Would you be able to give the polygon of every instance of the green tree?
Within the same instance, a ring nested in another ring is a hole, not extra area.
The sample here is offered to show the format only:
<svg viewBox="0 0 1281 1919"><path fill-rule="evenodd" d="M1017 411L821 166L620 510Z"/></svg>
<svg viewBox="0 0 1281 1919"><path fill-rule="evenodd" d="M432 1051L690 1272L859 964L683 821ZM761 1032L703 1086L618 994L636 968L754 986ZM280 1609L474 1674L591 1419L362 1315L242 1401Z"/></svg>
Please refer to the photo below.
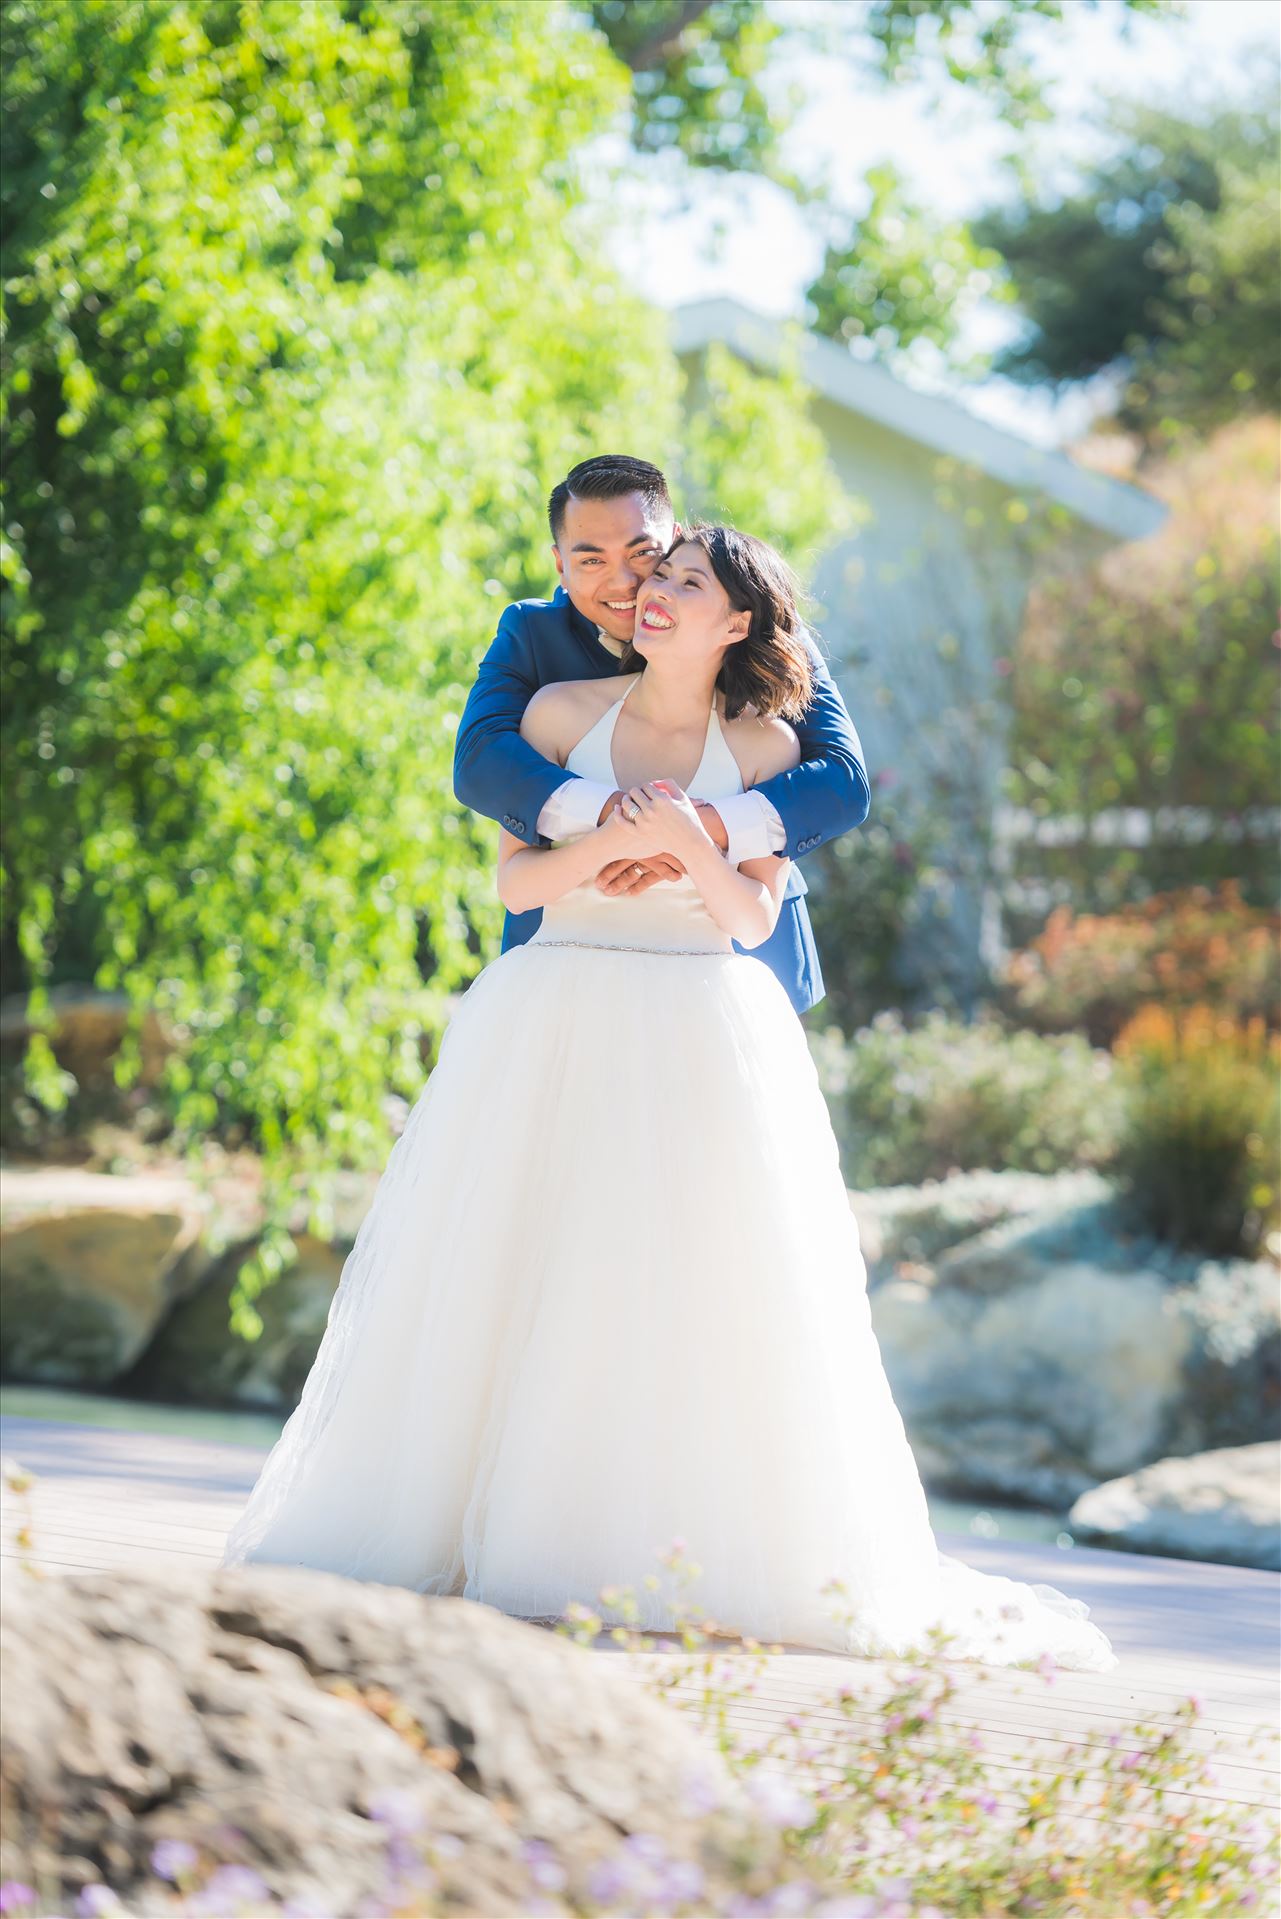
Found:
<svg viewBox="0 0 1281 1919"><path fill-rule="evenodd" d="M1027 51L1028 36L1041 22L1060 23L1068 0L838 0L816 7L787 0L769 6L765 0L582 0L584 12L632 74L630 137L638 152L681 156L695 168L762 172L804 196L810 189L783 162L781 146L804 100L803 89L785 73L790 55L807 50L844 63L852 90L917 81L938 89L960 84L984 95L1012 127L1049 114L1043 86ZM1121 27L1140 14L1178 15L1172 0L1122 0ZM1100 0L1072 0L1096 9Z"/></svg>
<svg viewBox="0 0 1281 1919"><path fill-rule="evenodd" d="M1108 147L1069 194L1045 191L988 212L974 222L975 237L1005 262L1026 323L1024 334L998 357L995 370L1030 384L1048 381L1064 386L1112 368L1127 377L1117 410L1119 421L1149 436L1174 433L1180 420L1207 429L1244 409L1275 410L1281 393L1281 330L1277 324L1277 290L1281 275L1281 234L1276 217L1278 127L1274 77L1255 105L1226 107L1198 121L1142 102L1113 102L1104 125Z"/></svg>
<svg viewBox="0 0 1281 1919"><path fill-rule="evenodd" d="M909 194L898 170L885 164L868 172L869 204L852 231L828 246L821 272L807 290L808 311L815 330L842 341L865 340L887 357L926 341L959 365L955 343L967 314L980 300L1012 297L999 252L979 242L966 221L944 221Z"/></svg>
<svg viewBox="0 0 1281 1919"><path fill-rule="evenodd" d="M254 1332L253 1291L291 1249L282 1224L300 1191L323 1232L333 1169L386 1155L386 1093L416 1094L448 1001L493 947L493 828L454 807L450 776L454 729L475 667L504 600L547 587L546 485L591 450L620 444L669 462L678 444L680 370L652 313L609 272L575 158L584 141L626 108L627 76L598 35L563 7L395 0L183 0L159 9L146 0L14 0L6 14L2 385L7 439L3 564L3 941L42 1023L52 982L88 977L163 1015L175 1038L164 1088L178 1144L243 1139L265 1155L272 1229L236 1303L236 1325ZM799 397L744 369L728 396L709 389L690 433L702 493L746 508L756 529L802 547L816 542L835 494ZM28 1048L31 1089L52 1109L70 1092L43 1031ZM117 1068L124 1079L138 1066L136 1031ZM762 469L775 476L772 498L745 482Z"/></svg>

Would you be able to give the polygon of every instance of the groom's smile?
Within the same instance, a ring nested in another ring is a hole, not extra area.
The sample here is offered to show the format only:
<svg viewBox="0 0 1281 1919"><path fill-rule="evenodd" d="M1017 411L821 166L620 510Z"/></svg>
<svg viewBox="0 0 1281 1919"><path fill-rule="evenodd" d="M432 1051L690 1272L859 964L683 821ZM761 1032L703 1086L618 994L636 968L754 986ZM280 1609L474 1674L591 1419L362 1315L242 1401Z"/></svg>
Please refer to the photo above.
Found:
<svg viewBox="0 0 1281 1919"><path fill-rule="evenodd" d="M553 549L557 570L574 606L617 642L630 641L635 633L637 592L671 541L673 523L637 492L606 500L580 499L572 495L567 502L560 537Z"/></svg>

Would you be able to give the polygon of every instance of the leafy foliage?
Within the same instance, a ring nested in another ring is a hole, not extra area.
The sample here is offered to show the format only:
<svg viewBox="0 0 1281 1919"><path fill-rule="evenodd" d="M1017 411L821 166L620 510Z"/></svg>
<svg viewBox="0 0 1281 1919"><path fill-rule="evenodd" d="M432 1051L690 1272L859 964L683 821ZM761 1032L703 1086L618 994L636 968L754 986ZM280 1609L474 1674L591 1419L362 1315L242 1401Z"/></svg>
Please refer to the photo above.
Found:
<svg viewBox="0 0 1281 1919"><path fill-rule="evenodd" d="M1128 1111L1116 1164L1132 1207L1145 1224L1169 1241L1226 1256L1255 1254L1281 1221L1281 1128L1277 1097L1281 1035L1269 1033L1262 1017L1242 1021L1204 1004L1179 1011L1153 1004L1139 1009L1115 1041Z"/></svg>
<svg viewBox="0 0 1281 1919"><path fill-rule="evenodd" d="M897 1012L883 1011L845 1043L836 1029L810 1035L840 1146L846 1183L856 1187L918 1183L964 1170L1019 1170L1045 1173L1108 1164L1115 1149L1121 1115L1110 1058L1075 1034L1048 1038L1026 1031L1010 1031L1002 1021L986 1016L968 1024L935 1011L909 1027Z"/></svg>
<svg viewBox="0 0 1281 1919"><path fill-rule="evenodd" d="M1248 410L1275 410L1281 397L1281 350L1276 322L1276 290L1281 269L1281 240L1275 216L1278 179L1275 77L1253 105L1226 107L1199 121L1142 102L1114 101L1102 124L1108 147L1069 194L1051 186L974 221L976 239L1007 262L1027 324L1024 335L997 357L996 370L1024 382L1071 383L1114 367L1128 376L1118 409L1119 422L1154 437L1188 421L1205 430Z"/></svg>
<svg viewBox="0 0 1281 1919"><path fill-rule="evenodd" d="M165 1069L176 1139L196 1150L206 1131L261 1148L274 1175L268 1202L283 1215L301 1173L324 1231L330 1170L386 1156L386 1092L416 1093L450 993L474 972L496 933L491 827L457 811L450 792L453 727L503 601L547 588L545 488L580 457L613 444L669 461L676 447L680 369L650 314L602 265L572 157L594 126L626 101L626 78L598 37L567 13L501 0L480 7L241 0L158 9L142 0L19 0L7 13L4 387L9 435L4 583L4 942L41 1018L51 982L88 976L162 1016L181 1042ZM798 400L745 373L705 399L690 433L700 487L750 513L756 530L789 543L814 544L837 489ZM28 1052L32 1090L51 1107L69 1090L43 1032ZM764 470L773 493L735 485ZM283 1232L266 1256L288 1258Z"/></svg>
<svg viewBox="0 0 1281 1919"><path fill-rule="evenodd" d="M780 169L779 142L799 101L794 91L788 101L775 100L765 85L766 66L785 28L758 0L589 0L590 17L632 74L632 142L646 155L678 155L693 167L777 174Z"/></svg>
<svg viewBox="0 0 1281 1919"><path fill-rule="evenodd" d="M1208 887L1155 896L1110 915L1076 914L1067 906L1056 908L1036 940L1009 960L1005 982L1008 1010L1022 1022L1042 1031L1083 1030L1096 1046L1111 1046L1144 1004L1159 1003L1169 1013L1207 1005L1224 1017L1281 1024L1281 915L1246 904L1236 883L1229 880L1212 893Z"/></svg>
<svg viewBox="0 0 1281 1919"><path fill-rule="evenodd" d="M630 138L641 154L679 157L696 169L762 173L806 201L822 191L785 162L784 144L803 102L803 92L788 74L788 55L804 49L845 67L852 97L862 90L919 81L941 91L958 84L984 96L1010 126L1047 116L1044 88L1027 48L1028 35L1042 22L1057 24L1065 17L1064 0L861 0L859 4L767 5L764 0L582 0L584 12L632 74ZM1121 0L1120 19L1169 10L1169 0Z"/></svg>
<svg viewBox="0 0 1281 1919"><path fill-rule="evenodd" d="M866 28L875 49L876 63L884 77L893 82L923 81L937 85L942 79L967 85L988 93L1006 121L1014 126L1048 117L1044 90L1028 48L1028 28L1036 23L1061 24L1069 10L1065 0L1003 0L995 6L984 0L871 0L865 11ZM1168 0L1128 0L1119 17L1123 28L1131 16L1169 12ZM1086 6L1097 8L1098 0L1086 0Z"/></svg>
<svg viewBox="0 0 1281 1919"><path fill-rule="evenodd" d="M1247 896L1263 902L1276 894L1272 822L1278 737L1277 651L1272 632L1278 546L1275 518L1276 422L1260 418L1222 429L1203 447L1174 455L1149 470L1149 484L1170 506L1170 517L1157 536L1113 551L1092 573L1045 579L1034 593L1009 675L1015 717L1007 797L1035 818L1077 822L1077 836L1058 845L1028 845L1018 856L1079 909L1108 913L1127 901L1179 886L1239 876ZM1099 813L1135 808L1151 823L1151 839L1136 844L1092 828Z"/></svg>
<svg viewBox="0 0 1281 1919"><path fill-rule="evenodd" d="M813 1018L852 1035L884 1008L902 1003L903 987L894 964L903 943L919 926L924 883L933 877L931 855L938 837L929 818L909 821L884 790L882 780L873 775L873 807L862 830L825 843L805 864L810 887L807 902L821 959L826 992Z"/></svg>
<svg viewBox="0 0 1281 1919"><path fill-rule="evenodd" d="M827 249L822 270L806 292L813 324L819 332L847 341L865 340L884 354L903 351L922 341L951 354L968 311L981 299L1005 300L1013 293L996 249L978 242L967 221L944 221L909 196L898 172L888 164L869 170L865 178L871 200L851 232Z"/></svg>

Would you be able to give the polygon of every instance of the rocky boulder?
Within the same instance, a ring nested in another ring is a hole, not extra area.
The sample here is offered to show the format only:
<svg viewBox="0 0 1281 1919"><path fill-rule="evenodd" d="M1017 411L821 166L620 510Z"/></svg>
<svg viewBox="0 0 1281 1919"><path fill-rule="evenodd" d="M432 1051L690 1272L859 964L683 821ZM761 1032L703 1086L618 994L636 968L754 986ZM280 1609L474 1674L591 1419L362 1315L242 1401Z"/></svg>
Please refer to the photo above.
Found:
<svg viewBox="0 0 1281 1919"><path fill-rule="evenodd" d="M1125 1232L1108 1197L1041 1207L969 1236L930 1259L900 1263L871 1288L871 1311L886 1368L925 1479L941 1489L1063 1508L1101 1480L1120 1477L1164 1456L1251 1443L1274 1437L1281 1403L1281 1302L1271 1262L1202 1260Z"/></svg>
<svg viewBox="0 0 1281 1919"><path fill-rule="evenodd" d="M50 1044L59 1065L73 1074L80 1088L114 1085L110 1066L125 1037L130 1019L130 1001L126 992L106 990L81 982L60 982L48 991L51 1025ZM169 1023L149 1008L136 1023L141 1086L152 1086L158 1081L166 1058L175 1041ZM0 1001L0 1061L7 1065L20 1061L33 1029L26 993L7 995Z"/></svg>
<svg viewBox="0 0 1281 1919"><path fill-rule="evenodd" d="M1047 1175L1010 1170L990 1171L967 1171L913 1185L876 1188L850 1193L872 1286L895 1276L900 1265L929 1262L1006 1222L1048 1217L1110 1200L1112 1189L1103 1176L1089 1170Z"/></svg>
<svg viewBox="0 0 1281 1919"><path fill-rule="evenodd" d="M470 1601L436 1598L292 1567L240 1567L215 1573L39 1579L26 1572L4 1582L0 1878L55 1885L64 1899L100 1879L142 1914L172 1910L149 1862L158 1842L195 1846L202 1862L259 1874L272 1894L316 1913L352 1915L418 1873L418 1849L428 1835L451 1910L493 1917L531 1910L530 1843L549 1844L569 1872L569 1890L632 1834L722 1884L731 1849L758 1848L764 1861L777 1841L753 1823L746 1799L680 1712L648 1696L607 1651L594 1651Z"/></svg>
<svg viewBox="0 0 1281 1919"><path fill-rule="evenodd" d="M1281 1443L1264 1443L1242 1447L1217 1449L1189 1457L1166 1457L1133 1473L1095 1487L1075 1501L1068 1523L1076 1536L1121 1550L1149 1552L1281 1571Z"/></svg>
<svg viewBox="0 0 1281 1919"><path fill-rule="evenodd" d="M0 1367L6 1375L47 1383L102 1384L117 1379L145 1349L173 1301L196 1286L209 1260L202 1240L212 1206L186 1178L156 1175L118 1176L71 1168L5 1169L0 1186Z"/></svg>
<svg viewBox="0 0 1281 1919"><path fill-rule="evenodd" d="M119 1382L124 1391L165 1400L276 1411L293 1409L316 1354L349 1248L347 1243L330 1244L305 1233L294 1236L299 1256L254 1301L263 1329L254 1341L244 1340L229 1329L230 1299L239 1265L252 1248L244 1243L225 1255L194 1290L175 1305L128 1376Z"/></svg>

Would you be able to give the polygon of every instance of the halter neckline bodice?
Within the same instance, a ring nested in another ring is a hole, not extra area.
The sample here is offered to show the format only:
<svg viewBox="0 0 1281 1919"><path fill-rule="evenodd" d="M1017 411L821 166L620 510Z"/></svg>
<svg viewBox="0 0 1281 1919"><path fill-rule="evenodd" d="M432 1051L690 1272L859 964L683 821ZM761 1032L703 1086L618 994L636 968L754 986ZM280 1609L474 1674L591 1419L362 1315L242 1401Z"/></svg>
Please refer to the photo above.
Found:
<svg viewBox="0 0 1281 1919"><path fill-rule="evenodd" d="M693 881L688 877L662 882L637 895L610 896L600 892L592 879L546 907L534 939L543 944L555 940L605 947L636 947L657 952L732 952L733 945L708 912ZM713 699L702 757L687 789L692 797L713 800L744 791L738 765L729 747ZM638 680L607 708L565 758L566 772L618 788L612 759L612 741L619 714Z"/></svg>

